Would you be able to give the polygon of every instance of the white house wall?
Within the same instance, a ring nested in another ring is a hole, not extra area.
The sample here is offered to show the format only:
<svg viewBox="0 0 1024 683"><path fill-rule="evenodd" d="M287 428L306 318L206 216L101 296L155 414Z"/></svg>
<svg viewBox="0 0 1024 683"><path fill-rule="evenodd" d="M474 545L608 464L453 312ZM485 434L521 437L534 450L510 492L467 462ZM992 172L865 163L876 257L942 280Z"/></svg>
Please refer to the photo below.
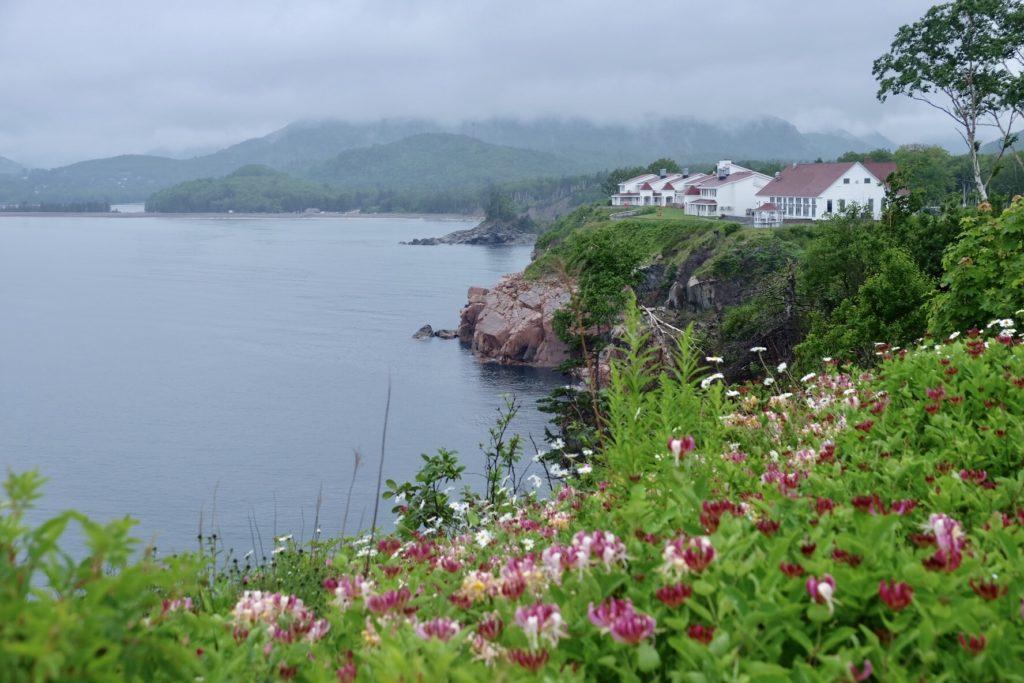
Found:
<svg viewBox="0 0 1024 683"><path fill-rule="evenodd" d="M832 214L841 212L840 201L844 201L847 209L853 202L862 208L866 208L872 199L872 217L877 220L881 218L882 206L885 195L884 185L876 179L868 169L859 163L853 166L819 196L817 204L817 220L827 216L828 200L832 201ZM849 179L849 184L843 181ZM864 181L870 179L869 184Z"/></svg>

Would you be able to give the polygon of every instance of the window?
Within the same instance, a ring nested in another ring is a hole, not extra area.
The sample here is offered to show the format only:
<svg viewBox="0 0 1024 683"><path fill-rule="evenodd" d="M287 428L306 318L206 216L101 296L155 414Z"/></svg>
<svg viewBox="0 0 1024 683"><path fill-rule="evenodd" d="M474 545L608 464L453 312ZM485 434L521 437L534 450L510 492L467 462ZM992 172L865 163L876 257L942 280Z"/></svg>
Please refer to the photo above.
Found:
<svg viewBox="0 0 1024 683"><path fill-rule="evenodd" d="M844 199L839 199L838 202L839 209L840 211L844 211L846 207L846 200Z"/></svg>
<svg viewBox="0 0 1024 683"><path fill-rule="evenodd" d="M833 202L831 199L827 200L827 205L826 212L828 213L832 213L833 211Z"/></svg>
<svg viewBox="0 0 1024 683"><path fill-rule="evenodd" d="M864 184L871 184L872 180L871 178L865 178L864 180Z"/></svg>
<svg viewBox="0 0 1024 683"><path fill-rule="evenodd" d="M868 198L867 201L867 207L870 213L874 214L874 198Z"/></svg>
<svg viewBox="0 0 1024 683"><path fill-rule="evenodd" d="M843 184L850 184L850 179L848 178L844 178L843 180Z"/></svg>

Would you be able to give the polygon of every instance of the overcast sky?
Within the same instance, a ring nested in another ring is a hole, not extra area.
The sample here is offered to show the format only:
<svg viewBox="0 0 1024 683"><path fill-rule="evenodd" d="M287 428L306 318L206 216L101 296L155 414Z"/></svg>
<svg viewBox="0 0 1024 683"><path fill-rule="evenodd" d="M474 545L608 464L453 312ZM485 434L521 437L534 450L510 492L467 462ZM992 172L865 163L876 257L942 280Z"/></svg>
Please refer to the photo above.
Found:
<svg viewBox="0 0 1024 683"><path fill-rule="evenodd" d="M843 127L857 134L876 130L899 142L951 138L952 127L928 106L906 100L877 103L871 65L901 24L917 19L932 3L921 0L646 0L642 2L531 0L173 0L0 0L0 155L40 167L120 153L219 146L263 134L297 119L328 118L430 117L450 121L491 116L582 116L601 121L629 121L650 114L735 118L774 114L806 131Z"/></svg>

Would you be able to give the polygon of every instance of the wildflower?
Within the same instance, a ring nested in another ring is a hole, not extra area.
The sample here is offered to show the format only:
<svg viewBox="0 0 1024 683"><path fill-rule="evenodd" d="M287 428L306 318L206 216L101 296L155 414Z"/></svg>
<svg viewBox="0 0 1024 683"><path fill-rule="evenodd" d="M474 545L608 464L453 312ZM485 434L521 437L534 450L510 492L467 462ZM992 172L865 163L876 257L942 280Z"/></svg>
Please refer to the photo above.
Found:
<svg viewBox="0 0 1024 683"><path fill-rule="evenodd" d="M705 378L701 382L701 388L705 389L709 388L711 384L718 380L724 379L724 374L720 373L715 373Z"/></svg>
<svg viewBox="0 0 1024 683"><path fill-rule="evenodd" d="M663 557L665 564L665 570L676 573L689 572L700 573L712 562L715 556L715 550L710 539L706 536L688 538L683 535L667 542L663 552Z"/></svg>
<svg viewBox="0 0 1024 683"><path fill-rule="evenodd" d="M713 356L707 356L705 360L708 362L712 363L719 364L723 362L723 360L721 357Z"/></svg>
<svg viewBox="0 0 1024 683"><path fill-rule="evenodd" d="M817 373L812 372L803 376L800 381L803 383L809 382L817 377Z"/></svg>
<svg viewBox="0 0 1024 683"><path fill-rule="evenodd" d="M389 557L399 550L402 544L397 538L385 538L378 542L377 546L378 552L386 557Z"/></svg>
<svg viewBox="0 0 1024 683"><path fill-rule="evenodd" d="M693 624L688 629L688 636L692 639L706 645L710 643L714 636L715 627L698 624Z"/></svg>
<svg viewBox="0 0 1024 683"><path fill-rule="evenodd" d="M824 574L819 578L812 576L807 579L806 586L806 590L814 602L827 605L830 615L834 610L834 601L835 582L831 574Z"/></svg>
<svg viewBox="0 0 1024 683"><path fill-rule="evenodd" d="M579 531L575 534L572 541L572 547L579 555L576 567L581 568L588 563L601 562L608 570L615 564L626 560L626 549L624 543L613 534L598 530L592 532Z"/></svg>
<svg viewBox="0 0 1024 683"><path fill-rule="evenodd" d="M788 364L786 362L782 362L778 364L777 368L777 372L781 373L783 372L788 368Z"/></svg>
<svg viewBox="0 0 1024 683"><path fill-rule="evenodd" d="M593 469L592 465L588 464L582 464L577 467L577 474L581 476L586 475L591 473Z"/></svg>
<svg viewBox="0 0 1024 683"><path fill-rule="evenodd" d="M376 614L385 614L391 612L396 612L403 611L407 603L412 596L408 588L403 587L396 590L391 590L379 595L372 595L366 598L366 603L367 609Z"/></svg>
<svg viewBox="0 0 1024 683"><path fill-rule="evenodd" d="M962 648L969 653L976 655L981 653L985 648L987 644L987 640L983 634L973 635L969 635L962 632L958 634L958 640Z"/></svg>
<svg viewBox="0 0 1024 683"><path fill-rule="evenodd" d="M774 377L769 376L765 377L763 381L762 380L763 385L767 387L772 385L775 381Z"/></svg>
<svg viewBox="0 0 1024 683"><path fill-rule="evenodd" d="M994 581L977 581L974 579L970 579L969 584L973 591L980 597L988 601L996 600L1008 590L1005 586L1001 586Z"/></svg>
<svg viewBox="0 0 1024 683"><path fill-rule="evenodd" d="M504 623L497 611L484 614L477 626L477 632L480 636L488 641L495 641L503 631Z"/></svg>
<svg viewBox="0 0 1024 683"><path fill-rule="evenodd" d="M850 673L856 683L860 683L865 681L873 675L873 667L871 661L865 658L862 665L859 669L854 664L850 663Z"/></svg>
<svg viewBox="0 0 1024 683"><path fill-rule="evenodd" d="M470 640L471 649L474 653L473 661L482 661L488 666L492 666L505 652L501 646L487 640L479 635Z"/></svg>
<svg viewBox="0 0 1024 683"><path fill-rule="evenodd" d="M668 585L658 589L655 594L656 598L668 607L673 608L677 607L692 596L692 587L687 584L681 583Z"/></svg>
<svg viewBox="0 0 1024 683"><path fill-rule="evenodd" d="M676 437L670 437L667 443L667 447L674 457L675 465L678 466L681 456L692 452L696 446L694 437L691 435L687 435L680 438Z"/></svg>
<svg viewBox="0 0 1024 683"><path fill-rule="evenodd" d="M534 488L538 488L542 485L542 481L540 477L535 474L531 474L527 479L533 486Z"/></svg>
<svg viewBox="0 0 1024 683"><path fill-rule="evenodd" d="M631 612L618 618L611 626L611 635L614 640L621 643L635 645L648 638L652 635L656 626L656 621L652 616L635 612Z"/></svg>
<svg viewBox="0 0 1024 683"><path fill-rule="evenodd" d="M547 662L549 658L549 654L547 650L533 651L528 651L517 649L509 651L507 655L510 661L531 672L536 672L542 668Z"/></svg>
<svg viewBox="0 0 1024 683"><path fill-rule="evenodd" d="M193 602L191 597L184 597L186 598L172 599L174 600L166 599L162 600L162 614L164 614L181 610L188 611L192 611L193 607Z"/></svg>
<svg viewBox="0 0 1024 683"><path fill-rule="evenodd" d="M800 577L804 575L805 571L801 564L784 562L780 564L780 570L787 576L794 578Z"/></svg>
<svg viewBox="0 0 1024 683"><path fill-rule="evenodd" d="M911 586L902 582L888 581L882 580L879 585L879 597L887 604L889 608L895 611L900 611L906 608L911 603L914 591Z"/></svg>
<svg viewBox="0 0 1024 683"><path fill-rule="evenodd" d="M735 397L740 396L740 392L735 390L729 390L725 392L727 397Z"/></svg>
<svg viewBox="0 0 1024 683"><path fill-rule="evenodd" d="M962 559L962 550L966 542L959 522L943 514L933 514L929 517L928 526L935 539L935 543L938 548L934 554L924 562L926 568L934 570L953 571L960 566Z"/></svg>
<svg viewBox="0 0 1024 683"><path fill-rule="evenodd" d="M461 629L460 625L451 619L446 617L440 617L429 621L418 623L415 628L415 631L420 638L424 640L437 639L443 641L447 641L459 633Z"/></svg>
<svg viewBox="0 0 1024 683"><path fill-rule="evenodd" d="M343 611L349 608L355 600L360 599L370 588L370 584L360 574L353 577L345 576L337 579L331 578L325 579L323 584L326 589L334 594L334 604Z"/></svg>
<svg viewBox="0 0 1024 683"><path fill-rule="evenodd" d="M346 652L346 662L335 671L336 675L338 679L339 683L354 683L358 675L358 671L354 659L354 655L352 651Z"/></svg>
<svg viewBox="0 0 1024 683"><path fill-rule="evenodd" d="M479 547L483 548L489 545L493 539L493 535L486 529L480 529L475 535L475 541Z"/></svg>
<svg viewBox="0 0 1024 683"><path fill-rule="evenodd" d="M532 605L518 608L515 613L516 624L522 629L529 643L531 650L538 650L540 638L544 639L553 647L557 647L558 641L567 635L566 627L558 605L553 603L543 603L539 602Z"/></svg>
<svg viewBox="0 0 1024 683"><path fill-rule="evenodd" d="M594 604L590 603L588 607L588 617L592 624L598 628L602 633L607 633L611 628L615 621L624 616L635 613L633 603L627 599L610 598L595 608Z"/></svg>
<svg viewBox="0 0 1024 683"><path fill-rule="evenodd" d="M755 346L750 349L750 352L755 353L761 353L767 351L767 348L762 346Z"/></svg>
<svg viewBox="0 0 1024 683"><path fill-rule="evenodd" d="M317 619L311 610L307 609L302 600L293 595L274 594L258 591L245 591L232 610L232 621L234 625L234 635L237 640L244 640L255 626L264 625L273 640L289 643L299 640L313 642L323 637L331 627L327 619Z"/></svg>

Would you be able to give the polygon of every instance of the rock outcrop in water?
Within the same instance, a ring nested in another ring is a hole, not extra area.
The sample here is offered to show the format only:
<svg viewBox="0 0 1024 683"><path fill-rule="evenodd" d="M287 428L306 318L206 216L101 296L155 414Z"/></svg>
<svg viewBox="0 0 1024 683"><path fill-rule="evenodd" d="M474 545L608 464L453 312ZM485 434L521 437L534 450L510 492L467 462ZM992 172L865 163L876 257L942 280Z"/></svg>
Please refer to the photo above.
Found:
<svg viewBox="0 0 1024 683"><path fill-rule="evenodd" d="M503 363L519 363L542 367L556 367L568 358L567 346L557 337L552 327L553 314L568 302L570 294L563 286L550 282L525 280L520 272L505 277L492 288L470 287L468 294L468 302L461 312L458 334L461 341L470 344L475 353L482 358Z"/></svg>
<svg viewBox="0 0 1024 683"><path fill-rule="evenodd" d="M528 245L533 244L536 238L532 221L525 217L520 219L510 220L485 220L473 228L453 232L441 237L434 237L413 239L405 244L423 246L421 245L461 244L491 246L505 246Z"/></svg>

